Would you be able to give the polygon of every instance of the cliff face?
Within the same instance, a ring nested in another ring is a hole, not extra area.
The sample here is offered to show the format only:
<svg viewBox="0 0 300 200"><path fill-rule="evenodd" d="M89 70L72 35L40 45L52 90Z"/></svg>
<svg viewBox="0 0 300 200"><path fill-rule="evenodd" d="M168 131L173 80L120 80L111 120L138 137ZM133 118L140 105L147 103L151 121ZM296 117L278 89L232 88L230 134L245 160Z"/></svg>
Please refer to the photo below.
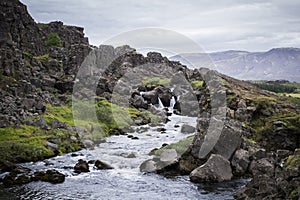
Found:
<svg viewBox="0 0 300 200"><path fill-rule="evenodd" d="M0 121L2 126L10 126L10 124L16 124L21 123L27 116L43 110L46 103L61 103L54 94L56 90L61 93L72 88L72 82L76 74L77 70L84 58L89 52L91 48L86 37L84 37L83 28L72 26L67 26L60 22L53 22L49 24L36 24L28 13L25 5L18 1L11 1L5 0L0 2L0 53L1 99L2 103L0 107L1 113ZM61 41L61 45L47 45L47 41L52 33L56 33ZM28 105L23 104L28 101L33 102ZM52 92L49 92L50 87Z"/></svg>

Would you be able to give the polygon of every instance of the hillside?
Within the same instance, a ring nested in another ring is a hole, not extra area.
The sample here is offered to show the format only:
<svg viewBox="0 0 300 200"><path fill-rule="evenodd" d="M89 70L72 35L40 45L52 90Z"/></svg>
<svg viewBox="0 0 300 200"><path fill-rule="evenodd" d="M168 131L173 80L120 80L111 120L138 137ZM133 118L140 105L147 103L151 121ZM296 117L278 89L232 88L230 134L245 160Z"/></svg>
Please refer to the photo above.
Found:
<svg viewBox="0 0 300 200"><path fill-rule="evenodd" d="M191 53L179 55L174 56L169 59L174 60L181 61L185 64L190 65L184 60L187 60L194 65L195 68L202 67L207 67L211 69L215 69L224 74L243 80L286 80L300 82L300 69L299 65L300 57L300 49L296 48L276 48L270 50L266 52L258 52L236 51L232 50L228 51L204 54L205 53Z"/></svg>

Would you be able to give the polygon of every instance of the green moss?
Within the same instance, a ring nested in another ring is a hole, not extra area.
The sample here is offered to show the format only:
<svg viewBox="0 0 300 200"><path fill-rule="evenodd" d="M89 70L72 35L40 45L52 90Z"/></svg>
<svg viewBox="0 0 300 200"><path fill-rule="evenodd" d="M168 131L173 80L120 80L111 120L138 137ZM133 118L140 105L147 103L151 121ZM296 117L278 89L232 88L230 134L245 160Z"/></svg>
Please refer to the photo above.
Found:
<svg viewBox="0 0 300 200"><path fill-rule="evenodd" d="M287 160L284 166L287 168L298 168L300 165L300 148L298 149L296 149L293 155L290 155Z"/></svg>
<svg viewBox="0 0 300 200"><path fill-rule="evenodd" d="M9 76L1 75L0 76L0 88L5 89L6 89L6 86L9 85L18 84L18 81L14 78Z"/></svg>
<svg viewBox="0 0 300 200"><path fill-rule="evenodd" d="M49 47L54 46L58 47L62 47L62 43L61 39L57 33L50 33L48 36L46 43L47 46Z"/></svg>
<svg viewBox="0 0 300 200"><path fill-rule="evenodd" d="M25 60L25 63L27 67L32 68L33 67L30 62L31 61Z"/></svg>
<svg viewBox="0 0 300 200"><path fill-rule="evenodd" d="M21 53L26 57L31 59L32 57L33 59L33 55L31 53L27 52L26 53L25 51Z"/></svg>
<svg viewBox="0 0 300 200"><path fill-rule="evenodd" d="M30 126L26 126L24 125L20 127L0 128L0 161L6 160L14 162L20 162L37 161L54 156L58 153L60 154L80 150L82 147L80 140L71 140L70 137L73 136L78 137L76 133L65 130L43 130L38 127ZM47 148L46 144L48 140L57 140L58 142L59 151L55 152Z"/></svg>
<svg viewBox="0 0 300 200"><path fill-rule="evenodd" d="M300 124L300 114L293 113L285 114L280 114L281 113L268 117L262 117L254 119L250 124L250 125L254 132L253 135L252 139L257 142L261 141L265 138L270 136L271 137L276 130L275 130L279 125L279 129L281 128L288 132L289 135L295 135L299 134ZM270 148L272 148L271 145Z"/></svg>
<svg viewBox="0 0 300 200"><path fill-rule="evenodd" d="M181 140L178 142L167 145L155 151L156 156L157 155L159 155L166 149L175 149L177 153L181 155L189 149L187 148L191 145L194 138L194 136L190 136L186 138Z"/></svg>
<svg viewBox="0 0 300 200"><path fill-rule="evenodd" d="M204 84L204 81L192 81L191 84L193 88L202 88Z"/></svg>
<svg viewBox="0 0 300 200"><path fill-rule="evenodd" d="M156 87L156 86L169 84L171 81L171 79L167 78L161 79L163 78L155 77L146 77L148 78L144 78L142 81L142 84L145 86Z"/></svg>
<svg viewBox="0 0 300 200"><path fill-rule="evenodd" d="M288 199L294 199L300 196L300 186L299 186L293 190L289 195Z"/></svg>
<svg viewBox="0 0 300 200"><path fill-rule="evenodd" d="M49 57L49 53L47 54L46 54L39 56L34 56L33 58L43 63L44 64L46 64L48 61Z"/></svg>
<svg viewBox="0 0 300 200"><path fill-rule="evenodd" d="M74 126L74 123L72 109L70 106L52 106L51 104L47 104L46 107L46 111L44 115L43 113L43 117L48 124L52 124L50 123L54 120L58 120L65 123L69 126Z"/></svg>
<svg viewBox="0 0 300 200"><path fill-rule="evenodd" d="M49 25L50 24L43 23L39 23L41 22L37 23L37 26L40 27L45 27Z"/></svg>

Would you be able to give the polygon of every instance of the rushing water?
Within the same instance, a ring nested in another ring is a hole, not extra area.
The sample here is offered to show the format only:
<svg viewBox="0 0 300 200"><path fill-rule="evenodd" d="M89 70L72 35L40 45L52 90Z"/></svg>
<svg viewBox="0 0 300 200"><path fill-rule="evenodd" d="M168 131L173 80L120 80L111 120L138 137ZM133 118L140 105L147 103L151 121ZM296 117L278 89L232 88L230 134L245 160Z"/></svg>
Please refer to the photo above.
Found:
<svg viewBox="0 0 300 200"><path fill-rule="evenodd" d="M180 128L183 124L196 125L196 118L173 115L169 117L171 121L164 125L156 127L143 126L136 128L135 132L129 134L140 139L131 139L125 135L108 137L105 143L102 143L93 150L84 150L80 151L75 154L67 154L36 163L26 163L23 165L34 170L52 169L56 169L67 175L65 182L61 184L54 184L43 182L33 182L25 185L8 188L0 188L0 199L73 199L120 199L124 200L141 199L176 199L180 200L189 199L233 199L233 194L236 189L244 185L246 180L236 180L229 182L217 184L195 184L190 182L188 176L181 176L168 178L155 174L146 174L139 172L139 165L144 161L152 157L147 154L154 148L158 148L165 143L172 143L180 140L190 135L180 133ZM73 172L73 167L79 159L90 160L98 159L111 165L115 168L111 170L100 170L94 169L91 163L90 168L91 172L78 174ZM162 133L158 128L164 128L167 130Z"/></svg>

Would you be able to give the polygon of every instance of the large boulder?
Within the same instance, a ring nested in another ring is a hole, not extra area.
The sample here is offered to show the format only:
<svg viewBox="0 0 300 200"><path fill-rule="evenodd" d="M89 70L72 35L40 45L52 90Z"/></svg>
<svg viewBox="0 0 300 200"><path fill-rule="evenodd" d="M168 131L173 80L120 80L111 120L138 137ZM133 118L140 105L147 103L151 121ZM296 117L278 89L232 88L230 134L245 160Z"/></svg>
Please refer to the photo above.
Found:
<svg viewBox="0 0 300 200"><path fill-rule="evenodd" d="M191 172L190 176L190 180L193 182L221 182L231 180L232 176L233 176L232 171L230 164L230 162L220 155L216 154L212 154L206 163L195 169Z"/></svg>
<svg viewBox="0 0 300 200"><path fill-rule="evenodd" d="M208 121L205 120L204 122L198 121L198 129L201 133L196 136L192 146L192 155L196 158L202 159L206 159L212 154L218 154L222 156L226 159L229 160L237 149L240 147L242 139L241 140L242 129L241 131L242 124L238 122L233 120L225 121L225 125L220 128L211 129L212 133L207 133L208 127ZM220 131L221 132L219 137L217 138L217 142L214 144L208 144L213 140L209 140L205 141L206 137L218 136ZM219 119L211 118L209 123L213 123L215 121ZM204 151L200 153L200 148ZM202 124L199 128L199 126L202 122ZM202 148L203 144L205 148ZM205 132L202 128L204 128ZM204 141L206 144L204 145Z"/></svg>

